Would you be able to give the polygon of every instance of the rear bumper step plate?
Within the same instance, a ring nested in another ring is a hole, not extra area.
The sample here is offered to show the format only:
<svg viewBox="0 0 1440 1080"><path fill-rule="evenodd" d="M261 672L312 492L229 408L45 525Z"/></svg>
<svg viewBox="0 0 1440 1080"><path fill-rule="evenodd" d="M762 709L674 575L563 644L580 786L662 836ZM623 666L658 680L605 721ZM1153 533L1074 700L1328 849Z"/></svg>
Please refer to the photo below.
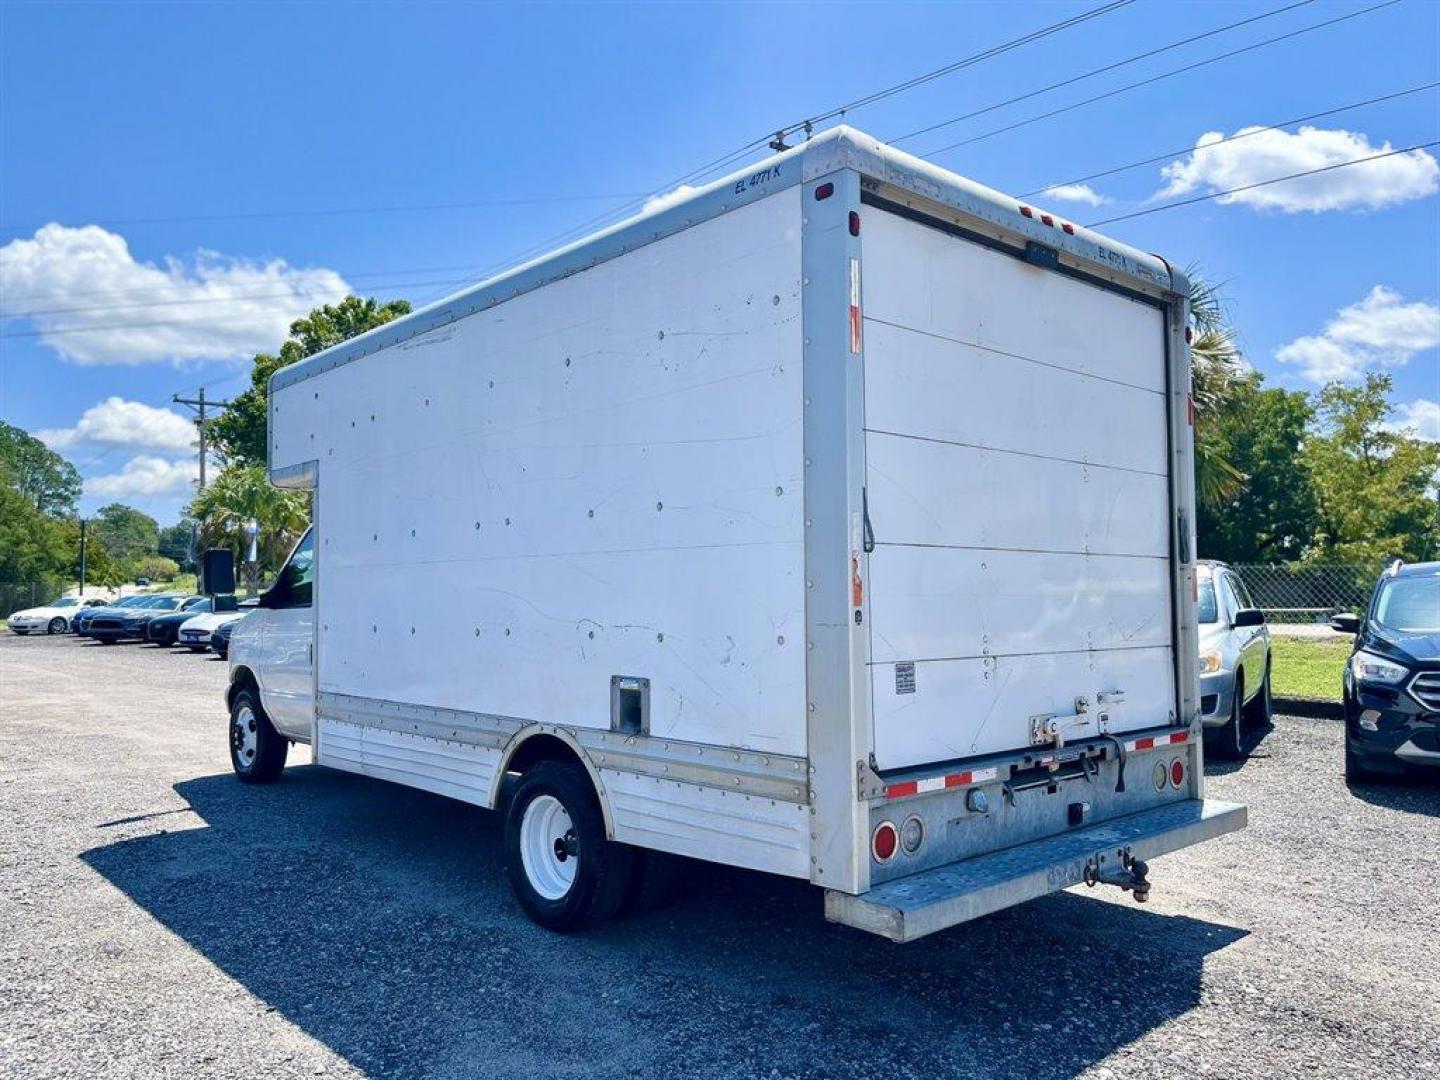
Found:
<svg viewBox="0 0 1440 1080"><path fill-rule="evenodd" d="M1083 882L1087 864L1111 866L1127 854L1142 861L1245 827L1248 813L1244 805L1206 800L1188 800L1129 815L887 882L857 896L827 889L824 907L827 919L905 942Z"/></svg>

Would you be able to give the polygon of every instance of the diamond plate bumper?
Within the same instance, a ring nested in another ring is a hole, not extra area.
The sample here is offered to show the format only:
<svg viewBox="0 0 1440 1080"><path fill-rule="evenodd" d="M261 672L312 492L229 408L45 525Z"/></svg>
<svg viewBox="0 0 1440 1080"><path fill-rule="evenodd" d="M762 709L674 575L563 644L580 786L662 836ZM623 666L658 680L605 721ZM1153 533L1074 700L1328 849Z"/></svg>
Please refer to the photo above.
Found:
<svg viewBox="0 0 1440 1080"><path fill-rule="evenodd" d="M859 896L828 890L825 895L825 917L902 943L1085 881L1087 865L1106 868L1128 856L1144 860L1243 828L1247 820L1246 806L1209 800L1190 800L1136 813L887 882Z"/></svg>

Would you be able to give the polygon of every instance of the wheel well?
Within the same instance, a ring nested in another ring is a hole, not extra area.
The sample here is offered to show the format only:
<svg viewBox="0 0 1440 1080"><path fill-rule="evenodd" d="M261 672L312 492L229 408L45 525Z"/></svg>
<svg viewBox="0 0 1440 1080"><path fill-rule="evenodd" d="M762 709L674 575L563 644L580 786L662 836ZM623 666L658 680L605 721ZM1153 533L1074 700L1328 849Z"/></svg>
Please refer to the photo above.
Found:
<svg viewBox="0 0 1440 1080"><path fill-rule="evenodd" d="M607 838L613 838L613 825L607 798L598 774L578 746L565 736L544 731L534 731L528 735L522 731L507 749L495 784L491 807L504 815L516 784L523 773L540 762L549 761L572 763L581 767L589 777L600 805L605 823Z"/></svg>
<svg viewBox="0 0 1440 1080"><path fill-rule="evenodd" d="M258 689L258 682L251 671L244 667L238 667L232 674L231 681L226 694L226 701L227 707L233 704L234 695L241 689L247 687Z"/></svg>

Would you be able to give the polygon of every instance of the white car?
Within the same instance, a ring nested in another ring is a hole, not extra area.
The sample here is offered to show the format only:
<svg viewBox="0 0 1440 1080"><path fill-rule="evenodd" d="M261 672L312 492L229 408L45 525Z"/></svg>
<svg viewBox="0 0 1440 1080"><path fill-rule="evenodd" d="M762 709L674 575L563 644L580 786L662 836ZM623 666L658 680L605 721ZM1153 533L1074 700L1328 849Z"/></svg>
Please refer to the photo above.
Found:
<svg viewBox="0 0 1440 1080"><path fill-rule="evenodd" d="M104 600L64 596L47 605L15 612L8 617L7 624L12 632L23 635L33 632L51 634L66 633L70 631L72 618L86 607L104 604Z"/></svg>
<svg viewBox="0 0 1440 1080"><path fill-rule="evenodd" d="M204 651L210 646L211 636L218 627L237 620L248 614L248 610L234 611L206 612L188 620L180 626L176 640L177 644L198 652Z"/></svg>

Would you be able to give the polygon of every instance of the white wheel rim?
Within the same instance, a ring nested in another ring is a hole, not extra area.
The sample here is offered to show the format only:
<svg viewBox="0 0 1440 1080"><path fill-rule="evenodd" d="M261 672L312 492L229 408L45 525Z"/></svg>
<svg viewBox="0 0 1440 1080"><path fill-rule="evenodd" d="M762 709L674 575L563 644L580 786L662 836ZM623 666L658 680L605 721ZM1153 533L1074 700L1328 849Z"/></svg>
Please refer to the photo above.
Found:
<svg viewBox="0 0 1440 1080"><path fill-rule="evenodd" d="M257 721L252 708L248 705L242 705L236 712L231 721L231 733L232 749L242 769L248 770L254 764L258 746Z"/></svg>
<svg viewBox="0 0 1440 1080"><path fill-rule="evenodd" d="M559 900L569 892L575 879L579 856L578 844L572 820L562 803L552 795L542 794L533 799L525 808L520 827L520 854L527 879L533 889L546 900Z"/></svg>

